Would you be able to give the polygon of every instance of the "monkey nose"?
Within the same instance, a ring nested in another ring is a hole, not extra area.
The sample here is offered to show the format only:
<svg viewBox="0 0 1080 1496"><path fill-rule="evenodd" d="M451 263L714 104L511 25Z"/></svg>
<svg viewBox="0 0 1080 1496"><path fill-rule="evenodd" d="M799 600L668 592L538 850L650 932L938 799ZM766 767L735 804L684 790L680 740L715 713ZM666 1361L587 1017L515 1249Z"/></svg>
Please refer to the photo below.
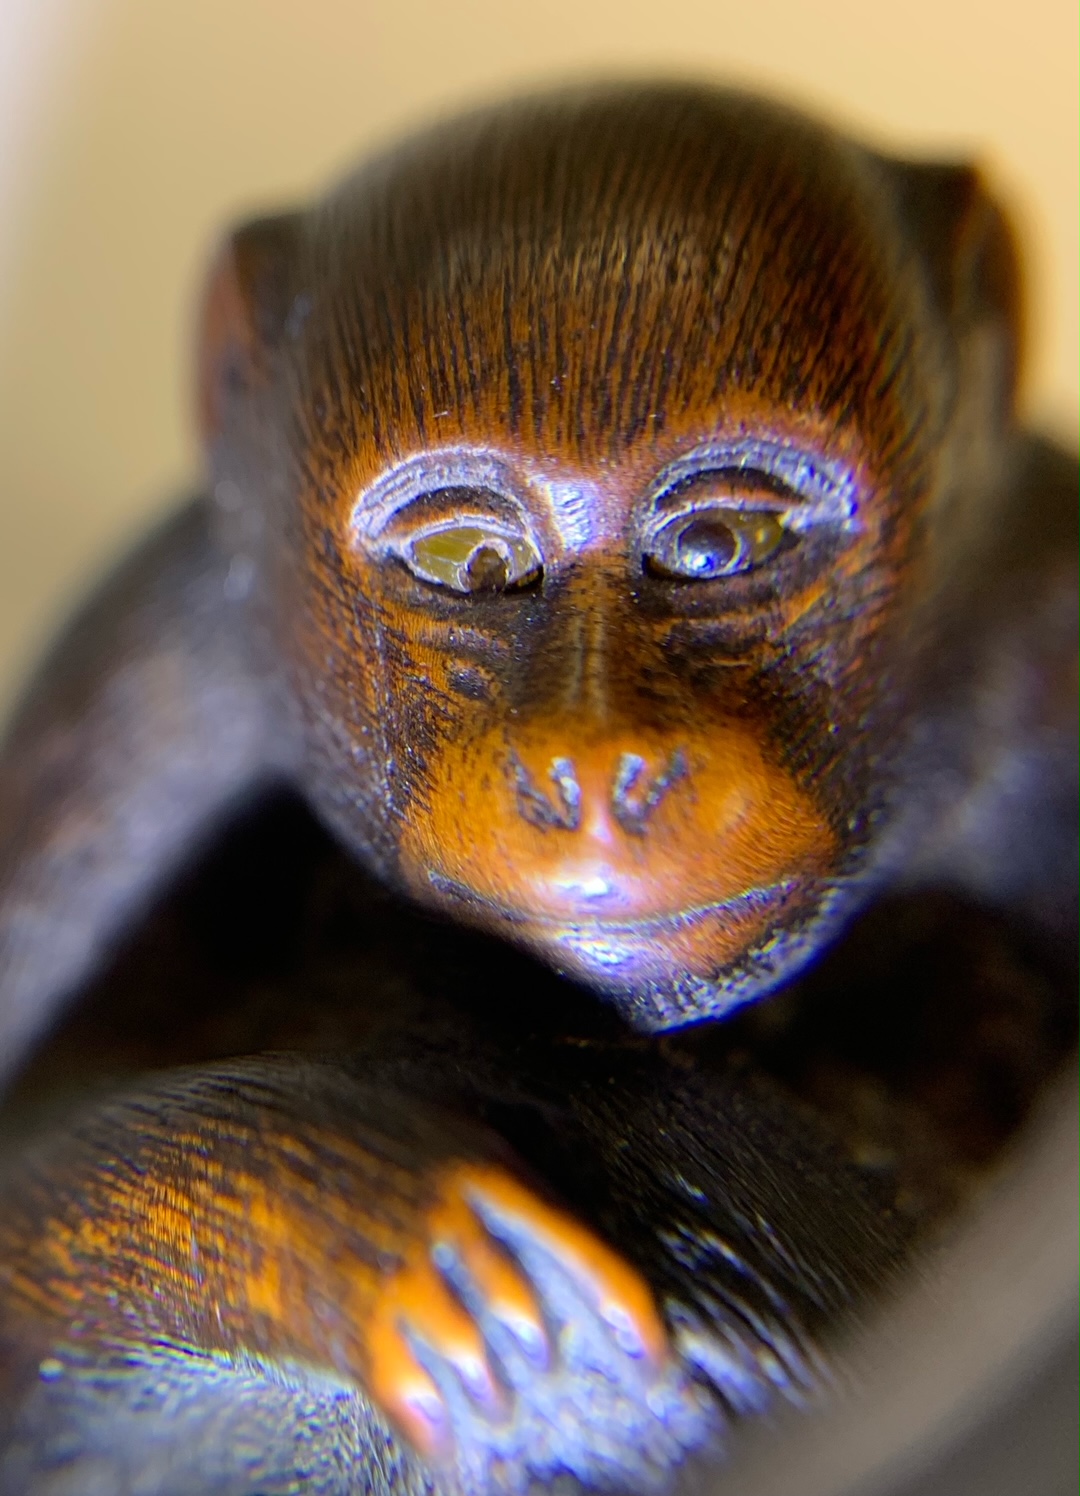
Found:
<svg viewBox="0 0 1080 1496"><path fill-rule="evenodd" d="M448 745L431 764L430 784L403 826L402 860L409 882L424 897L454 900L481 923L517 926L653 927L770 887L810 864L819 867L830 837L815 807L785 771L770 761L759 738L746 723L726 720L660 726L638 723L572 721L565 718L495 726L477 737Z"/></svg>
<svg viewBox="0 0 1080 1496"><path fill-rule="evenodd" d="M681 744L626 742L579 743L554 752L546 742L533 742L511 747L506 761L507 796L500 807L510 824L523 823L519 835L520 877L528 892L528 903L552 916L635 914L644 899L650 901L648 839L671 834L670 817L663 814L664 803L688 788L691 776L687 751ZM524 827L540 832L540 838L530 837Z"/></svg>
<svg viewBox="0 0 1080 1496"><path fill-rule="evenodd" d="M579 772L577 760L566 753L554 755L540 778L512 748L508 761L515 791L517 812L524 820L540 828L583 832L607 846L613 839L609 818L626 834L642 836L653 813L671 790L690 775L687 753L680 745L650 758L635 750L609 750L598 755L586 754ZM583 788L583 779L590 789L587 797Z"/></svg>

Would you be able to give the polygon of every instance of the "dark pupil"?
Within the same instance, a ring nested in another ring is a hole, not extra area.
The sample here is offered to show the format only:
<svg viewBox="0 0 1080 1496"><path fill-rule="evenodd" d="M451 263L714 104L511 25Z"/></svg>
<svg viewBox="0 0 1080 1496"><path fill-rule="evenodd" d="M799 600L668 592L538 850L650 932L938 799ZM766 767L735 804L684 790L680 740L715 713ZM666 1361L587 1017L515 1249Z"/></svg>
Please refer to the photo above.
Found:
<svg viewBox="0 0 1080 1496"><path fill-rule="evenodd" d="M507 586L508 576L506 562L494 547L480 546L471 555L466 568L468 580L474 590L499 590Z"/></svg>
<svg viewBox="0 0 1080 1496"><path fill-rule="evenodd" d="M729 527L715 517L700 517L690 521L682 530L677 541L676 552L680 565L690 575L707 578L723 573L735 557L738 547L736 538Z"/></svg>

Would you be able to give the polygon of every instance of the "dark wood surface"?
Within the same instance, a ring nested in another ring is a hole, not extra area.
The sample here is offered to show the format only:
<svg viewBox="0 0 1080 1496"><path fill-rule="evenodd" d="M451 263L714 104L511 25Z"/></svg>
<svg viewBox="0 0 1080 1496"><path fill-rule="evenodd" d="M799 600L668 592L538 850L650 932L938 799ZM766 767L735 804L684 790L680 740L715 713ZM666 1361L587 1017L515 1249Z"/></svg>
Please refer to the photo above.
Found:
<svg viewBox="0 0 1080 1496"><path fill-rule="evenodd" d="M275 1490L304 1475L312 1490L423 1489L433 1480L491 1492L556 1473L641 1487L739 1417L820 1392L831 1345L980 1190L1076 1039L1067 991L1076 949L1076 461L1015 428L1019 295L1009 227L971 169L892 162L774 106L736 94L683 86L570 92L441 126L371 162L312 209L245 226L224 243L207 282L199 365L208 490L128 560L72 623L33 685L0 756L0 1066L5 1067L4 1372L14 1421L3 1479L15 1490ZM553 1375L508 1356L496 1394L493 1302L561 1347ZM455 1232L480 1298L438 1256ZM440 1418L453 1456L433 1478Z"/></svg>

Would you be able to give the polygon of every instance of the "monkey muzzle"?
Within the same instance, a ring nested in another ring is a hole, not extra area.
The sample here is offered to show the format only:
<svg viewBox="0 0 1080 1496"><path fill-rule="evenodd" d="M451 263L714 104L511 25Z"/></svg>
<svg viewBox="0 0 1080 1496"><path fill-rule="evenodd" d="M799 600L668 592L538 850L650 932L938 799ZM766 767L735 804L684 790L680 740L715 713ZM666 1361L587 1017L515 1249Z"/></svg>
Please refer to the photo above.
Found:
<svg viewBox="0 0 1080 1496"><path fill-rule="evenodd" d="M769 927L825 874L834 852L834 836L808 793L770 757L750 725L721 717L665 728L629 724L593 724L555 718L508 727L505 722L447 746L434 771L423 805L413 809L402 842L403 867L415 893L531 949L561 971L608 991L631 993L676 971L709 980L767 935Z"/></svg>

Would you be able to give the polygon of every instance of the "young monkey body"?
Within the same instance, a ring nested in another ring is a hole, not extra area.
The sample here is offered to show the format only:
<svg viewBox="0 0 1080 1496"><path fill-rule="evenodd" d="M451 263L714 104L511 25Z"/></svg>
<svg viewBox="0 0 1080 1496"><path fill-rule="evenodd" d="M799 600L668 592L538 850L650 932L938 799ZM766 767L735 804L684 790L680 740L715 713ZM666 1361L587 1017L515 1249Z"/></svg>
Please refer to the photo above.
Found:
<svg viewBox="0 0 1080 1496"><path fill-rule="evenodd" d="M972 171L891 162L769 105L702 88L575 92L470 117L376 160L311 211L242 228L218 255L204 306L200 401L210 491L137 554L76 623L17 719L0 766L0 1031L9 1068L183 857L237 804L274 779L293 783L347 846L383 879L432 907L517 943L604 995L639 1030L653 1032L720 1015L775 988L826 944L846 918L888 881L961 883L1057 940L1068 938L1069 889L1075 885L1075 742L1071 734L1073 464L1015 429L1016 291L1010 236ZM371 1289L346 1369L380 1402L371 1327L386 1299ZM272 1353L322 1357L290 1321ZM180 1155L158 1152L145 1177L167 1192ZM381 1405L422 1449L424 1440L386 1391ZM36 1298L30 1271L24 1301L61 1322L60 1300ZM196 1085L190 1137L210 1140L223 1119L199 1122ZM537 1202L531 1232L542 1241L554 1218ZM430 1151L417 1147L413 1167L430 1185ZM427 1243L421 1210L401 1237ZM244 1337L207 1352L256 1354ZM476 1214L458 1171L457 1203Z"/></svg>

